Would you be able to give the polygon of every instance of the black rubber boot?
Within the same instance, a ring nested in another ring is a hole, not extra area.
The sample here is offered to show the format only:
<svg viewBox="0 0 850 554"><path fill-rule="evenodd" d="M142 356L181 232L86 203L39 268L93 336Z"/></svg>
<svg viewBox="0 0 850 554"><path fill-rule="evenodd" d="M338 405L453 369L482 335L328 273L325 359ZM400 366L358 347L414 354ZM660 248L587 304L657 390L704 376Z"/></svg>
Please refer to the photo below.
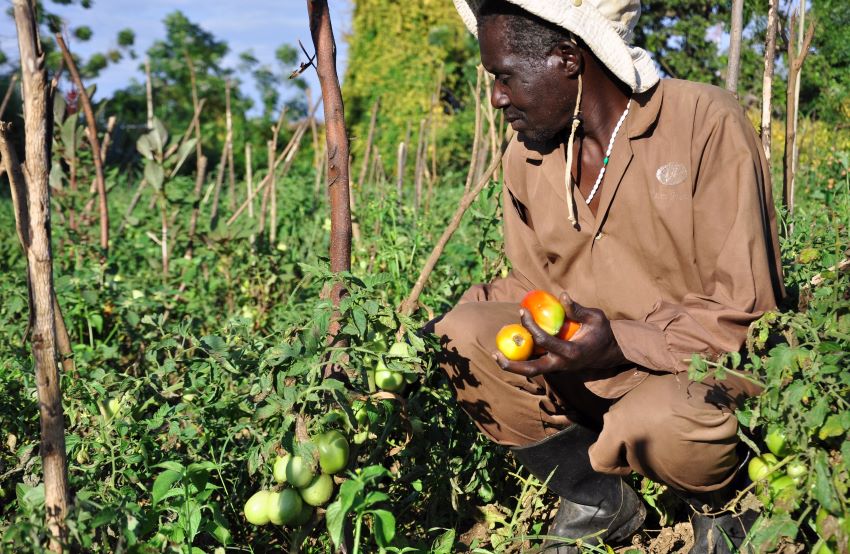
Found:
<svg viewBox="0 0 850 554"><path fill-rule="evenodd" d="M574 424L564 430L533 444L512 449L515 456L533 475L561 497L560 507L547 535L576 540L582 537L585 544L598 544L602 541L615 543L626 539L640 528L646 515L645 507L636 494L620 477L595 472L589 463L588 449L598 437L596 433L578 424ZM550 538L544 545L542 552L549 554L579 554L579 548Z"/></svg>
<svg viewBox="0 0 850 554"><path fill-rule="evenodd" d="M745 485L735 478L731 484L720 490L709 493L690 495L683 497L694 511L691 520L694 537L694 545L688 554L746 554L755 551L751 548L741 547L747 534L758 516L755 510L733 511L724 508L736 495L738 490Z"/></svg>

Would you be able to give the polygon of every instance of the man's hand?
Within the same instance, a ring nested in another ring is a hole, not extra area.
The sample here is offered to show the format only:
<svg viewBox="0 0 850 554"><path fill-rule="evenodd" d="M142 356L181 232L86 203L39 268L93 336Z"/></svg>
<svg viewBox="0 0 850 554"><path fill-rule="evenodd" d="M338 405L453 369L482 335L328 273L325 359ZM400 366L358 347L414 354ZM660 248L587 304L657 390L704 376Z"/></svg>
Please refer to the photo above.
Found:
<svg viewBox="0 0 850 554"><path fill-rule="evenodd" d="M568 342L544 332L534 321L531 315L524 309L520 310L522 324L532 335L535 345L541 347L548 352L538 358L526 361L510 361L500 352L494 353L494 358L502 369L528 377L557 372L578 372L599 369L609 369L628 362L617 343L610 326L610 322L601 310L583 307L572 300L567 293L563 292L559 299L565 310L566 317L582 324L580 329Z"/></svg>

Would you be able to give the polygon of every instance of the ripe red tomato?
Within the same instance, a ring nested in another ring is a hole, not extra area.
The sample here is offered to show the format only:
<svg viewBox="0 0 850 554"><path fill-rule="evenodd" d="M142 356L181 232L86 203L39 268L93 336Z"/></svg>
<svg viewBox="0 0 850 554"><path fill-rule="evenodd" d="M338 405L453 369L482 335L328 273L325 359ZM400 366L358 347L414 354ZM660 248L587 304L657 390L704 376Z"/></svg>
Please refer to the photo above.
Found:
<svg viewBox="0 0 850 554"><path fill-rule="evenodd" d="M537 324L546 332L551 335L557 334L564 323L565 317L565 312L563 307L555 296L541 290L532 290L522 299L521 306L527 310Z"/></svg>
<svg viewBox="0 0 850 554"><path fill-rule="evenodd" d="M496 339L497 349L508 359L514 361L521 361L526 360L531 356L534 346L532 337L528 330L520 324L511 324L503 327L498 333Z"/></svg>

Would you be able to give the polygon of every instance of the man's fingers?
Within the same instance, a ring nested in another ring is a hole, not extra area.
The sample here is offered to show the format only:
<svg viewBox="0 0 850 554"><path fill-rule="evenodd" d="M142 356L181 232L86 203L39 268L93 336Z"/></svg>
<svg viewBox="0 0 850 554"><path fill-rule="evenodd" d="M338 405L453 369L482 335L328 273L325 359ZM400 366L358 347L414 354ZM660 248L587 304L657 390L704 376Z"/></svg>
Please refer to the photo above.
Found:
<svg viewBox="0 0 850 554"><path fill-rule="evenodd" d="M559 299L565 311L566 317L571 320L584 323L586 314L584 308L572 299L566 291L563 291L560 296Z"/></svg>
<svg viewBox="0 0 850 554"><path fill-rule="evenodd" d="M497 352L493 355L499 366L504 370L527 377L532 377L554 371L553 361L551 356L545 355L537 359L524 361L509 361L501 352Z"/></svg>
<svg viewBox="0 0 850 554"><path fill-rule="evenodd" d="M520 312L521 323L530 333L534 341L535 345L546 348L547 342L551 345L552 336L547 333L535 322L531 314L526 309L521 309Z"/></svg>

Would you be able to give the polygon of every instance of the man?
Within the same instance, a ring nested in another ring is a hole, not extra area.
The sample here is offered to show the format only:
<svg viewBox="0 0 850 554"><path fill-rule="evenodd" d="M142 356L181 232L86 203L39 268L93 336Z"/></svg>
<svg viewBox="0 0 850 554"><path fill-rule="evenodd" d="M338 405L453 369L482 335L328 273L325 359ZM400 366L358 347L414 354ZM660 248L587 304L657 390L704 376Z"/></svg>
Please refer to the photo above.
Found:
<svg viewBox="0 0 850 554"><path fill-rule="evenodd" d="M503 200L505 248L513 269L506 278L474 287L433 328L444 344L443 363L462 406L494 442L512 447L518 460L562 498L549 536L613 543L625 540L642 526L646 508L621 478L633 471L671 486L694 506L695 553L728 552L726 537L739 546L754 516L722 510L736 489L745 457L738 453L734 408L746 397L760 392L746 380L732 377L722 381L689 382L687 372L692 355L713 356L742 348L749 323L774 306L783 292L768 167L752 127L733 96L715 87L676 80L660 81L646 52L628 44L641 9L638 0L483 0L453 0L465 23L479 39L482 64L495 78L491 100L518 133L505 155ZM559 294L568 316L582 327L569 343L545 334L517 304L533 288ZM526 362L510 362L495 350L495 337L501 326L521 321L546 353ZM550 541L546 546L561 552L578 552L572 541Z"/></svg>

